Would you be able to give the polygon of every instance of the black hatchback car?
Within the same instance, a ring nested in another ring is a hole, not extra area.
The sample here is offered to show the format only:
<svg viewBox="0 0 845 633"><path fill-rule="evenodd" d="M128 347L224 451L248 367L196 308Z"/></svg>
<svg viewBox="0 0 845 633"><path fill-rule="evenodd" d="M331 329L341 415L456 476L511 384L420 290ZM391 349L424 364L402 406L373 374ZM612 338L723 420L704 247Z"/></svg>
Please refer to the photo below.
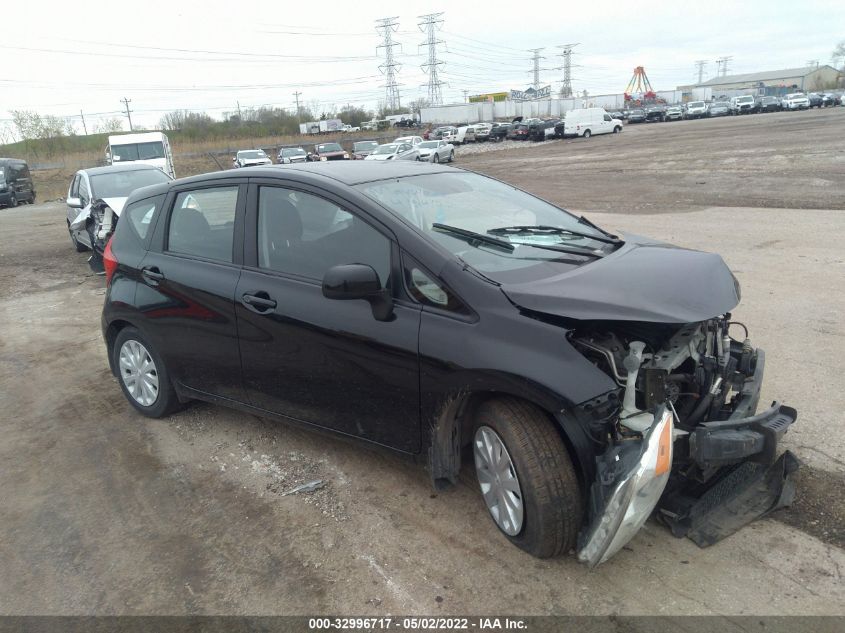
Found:
<svg viewBox="0 0 845 633"><path fill-rule="evenodd" d="M9 158L0 158L0 205L8 207L15 207L20 203L34 204L36 198L36 194L28 165L25 160Z"/></svg>
<svg viewBox="0 0 845 633"><path fill-rule="evenodd" d="M541 199L486 176L439 165L350 161L326 165L304 164L208 174L134 191L104 255L108 288L101 322L111 367L129 403L146 416L162 417L194 398L334 431L423 458L438 489L456 483L463 459L473 462L481 492L492 519L509 540L535 556L546 557L576 549L581 560L593 566L609 558L635 534L655 509L676 533L708 545L787 500L794 457L777 454L778 441L797 413L777 403L757 414L765 357L747 338L733 339L730 311L739 301L739 285L720 257L632 235L618 237Z"/></svg>

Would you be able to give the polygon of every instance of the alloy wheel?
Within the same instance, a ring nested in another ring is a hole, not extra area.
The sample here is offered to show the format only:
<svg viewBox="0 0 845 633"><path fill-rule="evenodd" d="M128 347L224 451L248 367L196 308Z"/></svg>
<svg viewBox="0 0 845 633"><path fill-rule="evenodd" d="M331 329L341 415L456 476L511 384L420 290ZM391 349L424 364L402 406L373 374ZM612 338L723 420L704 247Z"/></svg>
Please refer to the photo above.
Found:
<svg viewBox="0 0 845 633"><path fill-rule="evenodd" d="M474 458L477 476L484 499L490 513L499 528L509 536L517 536L522 529L524 518L523 496L515 468L505 445L498 434L490 427L481 425L476 432L474 439Z"/></svg>
<svg viewBox="0 0 845 633"><path fill-rule="evenodd" d="M124 342L121 347L119 355L120 375L124 385L131 396L141 406L148 407L153 405L158 397L159 389L159 376L154 362L148 350L139 341L130 339Z"/></svg>

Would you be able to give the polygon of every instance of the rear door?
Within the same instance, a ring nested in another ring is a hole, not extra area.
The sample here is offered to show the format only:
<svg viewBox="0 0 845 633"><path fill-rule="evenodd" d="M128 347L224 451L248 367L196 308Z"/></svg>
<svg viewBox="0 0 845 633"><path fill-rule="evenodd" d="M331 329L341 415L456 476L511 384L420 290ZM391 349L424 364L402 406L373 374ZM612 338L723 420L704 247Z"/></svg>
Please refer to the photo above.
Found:
<svg viewBox="0 0 845 633"><path fill-rule="evenodd" d="M243 252L243 217L246 194L246 179L229 178L179 186L172 190L164 206L166 213L157 221L150 249L140 264L143 284L138 285L136 302L145 319L145 329L163 355L172 375L181 385L205 394L238 401L244 401L234 306L235 289L240 275Z"/></svg>
<svg viewBox="0 0 845 633"><path fill-rule="evenodd" d="M364 300L343 301L326 299L322 293L322 277L331 266L353 263L371 265L384 286L397 293L400 280L397 246L391 232L363 210L332 192L290 181L252 179L250 187L246 228L245 265L235 296L245 388L250 403L258 408L317 426L360 437L407 452L420 450L418 336L420 324L420 306L396 303L391 321L376 321L371 306Z"/></svg>

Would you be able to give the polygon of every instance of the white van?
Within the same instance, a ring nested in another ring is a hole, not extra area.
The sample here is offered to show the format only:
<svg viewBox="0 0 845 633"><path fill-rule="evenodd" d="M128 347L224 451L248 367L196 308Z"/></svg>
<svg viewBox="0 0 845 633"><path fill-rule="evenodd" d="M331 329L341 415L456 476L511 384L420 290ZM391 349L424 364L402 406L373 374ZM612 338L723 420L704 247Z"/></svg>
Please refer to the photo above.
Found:
<svg viewBox="0 0 845 633"><path fill-rule="evenodd" d="M586 138L596 134L617 133L622 132L623 124L621 120L612 118L603 108L586 108L567 111L564 117L564 136L582 136Z"/></svg>
<svg viewBox="0 0 845 633"><path fill-rule="evenodd" d="M461 126L457 128L455 136L451 140L452 143L457 144L464 144L468 142L475 142L475 130L474 126Z"/></svg>
<svg viewBox="0 0 845 633"><path fill-rule="evenodd" d="M144 133L128 134L109 136L108 140L109 144L106 150L106 160L108 164L121 164L134 163L149 164L159 168L172 178L176 178L171 148L167 136L161 132L146 132Z"/></svg>

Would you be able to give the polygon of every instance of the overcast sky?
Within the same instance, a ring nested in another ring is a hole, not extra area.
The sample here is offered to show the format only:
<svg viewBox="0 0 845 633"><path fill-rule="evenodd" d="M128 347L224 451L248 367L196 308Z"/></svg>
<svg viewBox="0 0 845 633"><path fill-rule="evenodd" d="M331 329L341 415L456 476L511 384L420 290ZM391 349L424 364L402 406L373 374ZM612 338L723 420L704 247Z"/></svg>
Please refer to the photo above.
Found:
<svg viewBox="0 0 845 633"><path fill-rule="evenodd" d="M27 26L6 31L0 45L4 60L0 77L0 119L8 120L8 110L21 109L74 117L80 132L79 111L85 112L89 128L99 118L120 115L122 97L132 99L133 121L154 128L163 113L176 109L202 110L218 118L238 107L269 105L293 108L295 90L302 91L301 103L329 108L349 103L373 108L384 95L376 48L380 41L374 27L376 18L398 17L397 56L402 102L426 96L422 34L417 26L420 14L444 11L438 54L445 102L461 102L464 89L472 93L526 88L532 80L529 48L545 47L540 81L558 91L562 74L558 45L578 43L573 56L573 90L598 94L622 92L637 65L643 65L656 91L696 81L695 60L706 59L705 78L715 76L717 57L732 56L728 74L805 66L808 59L828 63L836 42L845 39L845 2L841 0L706 0L679 3L638 1L612 2L489 2L379 0L299 2L285 0L136 2L88 1L35 2L4 2L3 23Z"/></svg>

